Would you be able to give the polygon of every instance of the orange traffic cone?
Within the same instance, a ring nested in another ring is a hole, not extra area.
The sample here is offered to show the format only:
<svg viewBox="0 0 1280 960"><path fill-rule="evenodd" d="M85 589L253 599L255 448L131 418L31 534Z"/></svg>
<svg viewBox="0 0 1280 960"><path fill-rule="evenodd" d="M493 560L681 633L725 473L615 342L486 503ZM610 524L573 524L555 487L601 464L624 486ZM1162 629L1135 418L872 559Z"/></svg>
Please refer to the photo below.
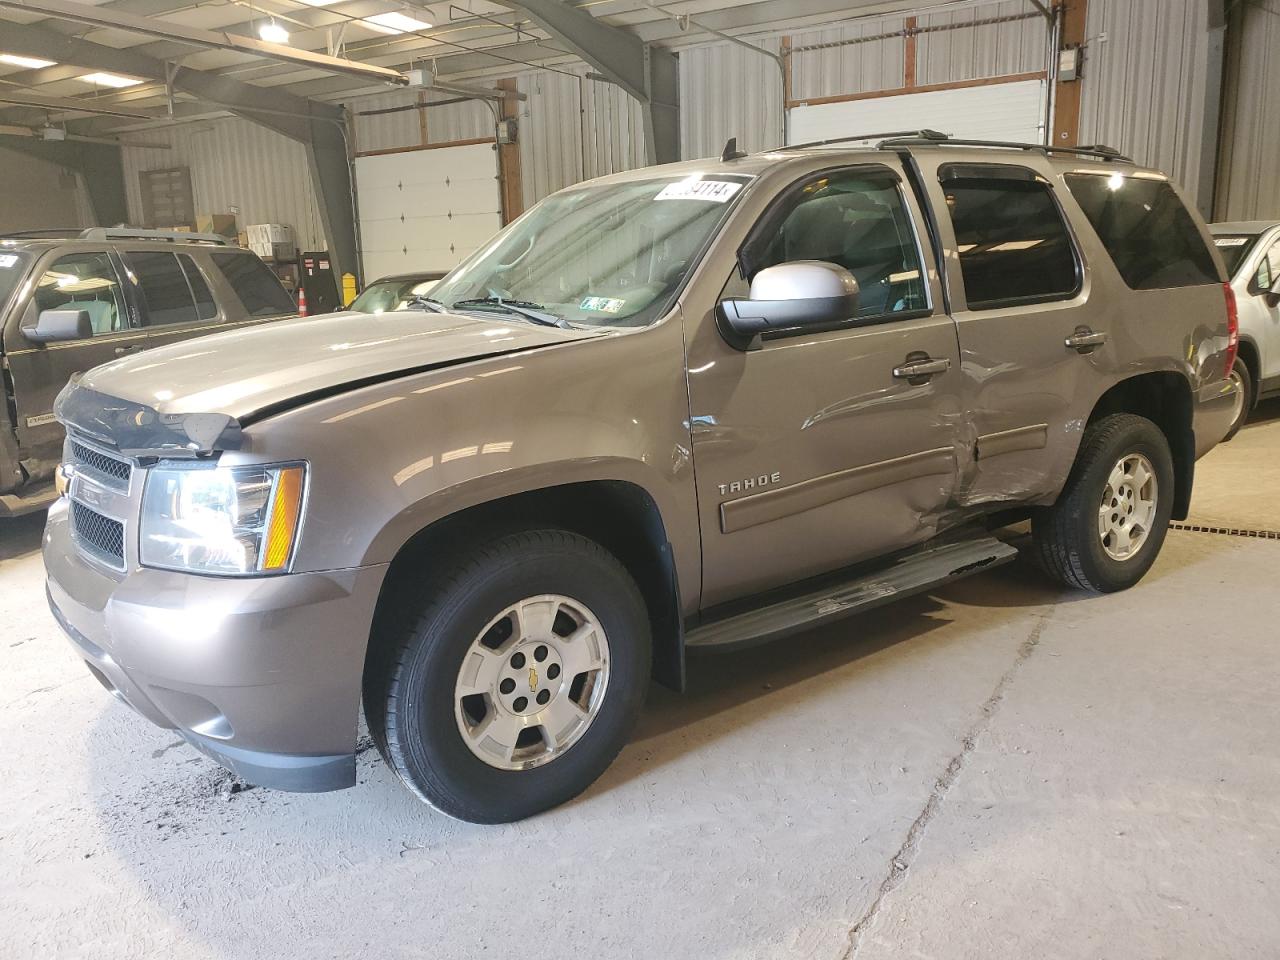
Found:
<svg viewBox="0 0 1280 960"><path fill-rule="evenodd" d="M305 288L300 285L298 289L298 316L308 316L307 301L305 292Z"/></svg>

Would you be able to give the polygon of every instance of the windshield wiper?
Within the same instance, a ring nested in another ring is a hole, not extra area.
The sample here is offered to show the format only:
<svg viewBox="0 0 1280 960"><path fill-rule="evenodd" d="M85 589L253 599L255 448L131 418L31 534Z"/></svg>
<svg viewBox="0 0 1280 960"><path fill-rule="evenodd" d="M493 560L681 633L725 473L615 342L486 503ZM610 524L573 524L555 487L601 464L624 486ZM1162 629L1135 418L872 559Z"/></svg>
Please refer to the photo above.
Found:
<svg viewBox="0 0 1280 960"><path fill-rule="evenodd" d="M419 308L438 313L444 313L448 311L443 303L433 298L423 295L417 295L410 298L405 305L405 309L415 309Z"/></svg>
<svg viewBox="0 0 1280 960"><path fill-rule="evenodd" d="M547 311L543 305L525 301L505 299L491 296L490 297L467 299L456 301L451 305L450 310L462 307L496 307L516 315L524 317L539 324L567 329L573 329L563 317Z"/></svg>

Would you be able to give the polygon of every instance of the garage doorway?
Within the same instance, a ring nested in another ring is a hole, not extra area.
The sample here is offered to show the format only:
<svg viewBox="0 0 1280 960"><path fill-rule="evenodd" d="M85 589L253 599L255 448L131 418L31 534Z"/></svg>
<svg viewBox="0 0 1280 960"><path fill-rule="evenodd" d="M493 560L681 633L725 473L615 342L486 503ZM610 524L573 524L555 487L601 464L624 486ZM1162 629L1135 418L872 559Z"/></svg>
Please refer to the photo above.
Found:
<svg viewBox="0 0 1280 960"><path fill-rule="evenodd" d="M812 102L790 108L788 143L796 144L870 133L900 130L932 129L961 138L1044 143L1048 108L1048 85L1043 77L994 78L970 84L885 96L855 96L824 102Z"/></svg>
<svg viewBox="0 0 1280 960"><path fill-rule="evenodd" d="M363 272L366 284L382 276L413 272L450 270L494 235L502 225L497 153L491 138L482 141L432 146L357 156L355 166Z"/></svg>

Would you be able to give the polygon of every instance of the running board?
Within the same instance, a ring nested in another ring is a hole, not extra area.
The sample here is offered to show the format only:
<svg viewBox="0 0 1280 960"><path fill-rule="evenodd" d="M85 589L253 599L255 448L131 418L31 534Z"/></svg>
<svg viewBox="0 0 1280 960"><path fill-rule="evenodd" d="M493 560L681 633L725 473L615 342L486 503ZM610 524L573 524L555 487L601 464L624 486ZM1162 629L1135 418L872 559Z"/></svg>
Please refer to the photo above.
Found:
<svg viewBox="0 0 1280 960"><path fill-rule="evenodd" d="M764 607L701 625L687 631L685 643L688 648L720 647L767 641L805 630L918 593L1013 560L1019 551L992 536L978 539L946 544L904 557L889 567Z"/></svg>

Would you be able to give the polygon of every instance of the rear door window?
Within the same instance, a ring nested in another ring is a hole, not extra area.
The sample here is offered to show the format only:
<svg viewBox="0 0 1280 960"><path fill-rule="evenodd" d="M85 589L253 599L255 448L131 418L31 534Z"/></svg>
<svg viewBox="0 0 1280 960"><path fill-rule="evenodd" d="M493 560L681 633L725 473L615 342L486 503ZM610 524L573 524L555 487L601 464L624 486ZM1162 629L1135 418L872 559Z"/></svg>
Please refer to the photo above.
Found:
<svg viewBox="0 0 1280 960"><path fill-rule="evenodd" d="M1217 266L1191 215L1167 181L1144 176L1075 173L1064 176L1068 187L1110 255L1126 284L1134 290L1160 289L1220 282Z"/></svg>
<svg viewBox="0 0 1280 960"><path fill-rule="evenodd" d="M124 255L130 269L134 276L143 301L142 322L144 326L152 327L195 322L199 317L191 288L177 255L167 251L130 251Z"/></svg>
<svg viewBox="0 0 1280 960"><path fill-rule="evenodd" d="M297 309L291 297L284 289L279 280L261 260L249 253L215 252L209 254L235 292L248 315L252 317L261 317L295 313Z"/></svg>
<svg viewBox="0 0 1280 960"><path fill-rule="evenodd" d="M47 310L75 310L88 312L94 337L125 330L130 328L119 276L107 251L79 252L59 258L46 270L37 282L34 297L37 313Z"/></svg>
<svg viewBox="0 0 1280 960"><path fill-rule="evenodd" d="M956 241L968 309L979 310L1072 298L1080 289L1078 257L1069 231L1050 184L1033 170L1009 165L972 164L944 166L939 173Z"/></svg>

